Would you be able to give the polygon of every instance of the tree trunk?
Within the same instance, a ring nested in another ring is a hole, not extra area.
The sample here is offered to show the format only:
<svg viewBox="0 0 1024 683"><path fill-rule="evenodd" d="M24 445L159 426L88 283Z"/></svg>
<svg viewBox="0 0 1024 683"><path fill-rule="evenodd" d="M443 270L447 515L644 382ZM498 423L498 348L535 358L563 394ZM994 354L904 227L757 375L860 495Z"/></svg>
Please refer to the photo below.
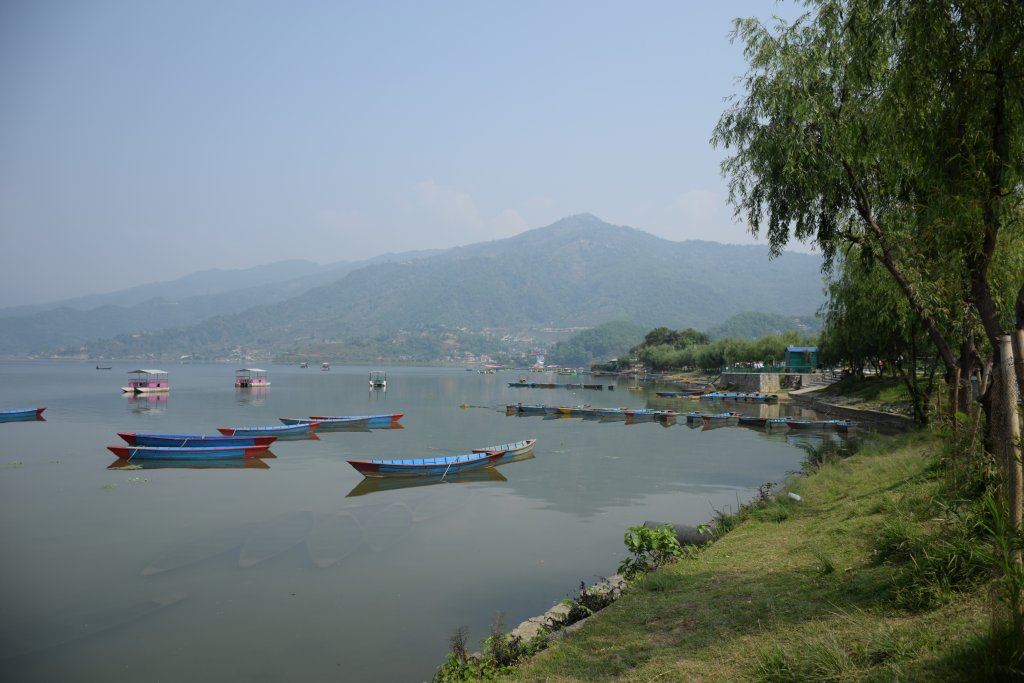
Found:
<svg viewBox="0 0 1024 683"><path fill-rule="evenodd" d="M1008 513L1008 522L1011 530L1018 539L1024 520L1024 472L1022 468L1020 438L1020 426L1018 417L1016 376L1013 370L1014 357L1010 335L1001 335L998 340L1000 347L1001 365L998 371L1000 414L1004 419L997 421L999 434L996 443L1000 444L1003 450L1002 457L1006 474ZM1022 565L1022 554L1019 542L1015 541L1011 547L1011 559L1018 565Z"/></svg>

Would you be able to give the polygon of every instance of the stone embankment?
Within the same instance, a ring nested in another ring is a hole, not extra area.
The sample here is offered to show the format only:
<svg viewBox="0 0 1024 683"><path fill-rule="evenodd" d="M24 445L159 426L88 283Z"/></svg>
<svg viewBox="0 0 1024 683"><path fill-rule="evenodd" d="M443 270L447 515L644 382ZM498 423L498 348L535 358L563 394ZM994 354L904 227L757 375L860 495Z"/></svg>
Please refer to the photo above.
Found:
<svg viewBox="0 0 1024 683"><path fill-rule="evenodd" d="M511 631L510 636L514 638L519 637L523 643L527 643L539 637L556 638L580 627L587 619L583 619L570 624L566 624L571 608L570 604L563 602L554 606L542 615L528 619ZM620 597L626 586L624 578L619 575L614 575L603 579L593 586L586 589L589 593L597 595L607 595L614 601Z"/></svg>
<svg viewBox="0 0 1024 683"><path fill-rule="evenodd" d="M899 432L912 431L916 426L912 418L902 414L858 407L859 400L837 396L819 394L820 390L832 383L829 379L820 375L810 376L810 381L804 382L802 388L790 391L788 395L789 400L796 405L814 410L835 419L850 419L874 427L883 432Z"/></svg>

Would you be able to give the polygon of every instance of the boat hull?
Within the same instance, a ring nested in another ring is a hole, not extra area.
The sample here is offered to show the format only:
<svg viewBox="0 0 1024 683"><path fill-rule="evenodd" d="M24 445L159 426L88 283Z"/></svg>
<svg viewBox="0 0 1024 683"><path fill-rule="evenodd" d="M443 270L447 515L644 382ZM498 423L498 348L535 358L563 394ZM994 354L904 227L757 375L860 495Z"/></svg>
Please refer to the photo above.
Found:
<svg viewBox="0 0 1024 683"><path fill-rule="evenodd" d="M28 421L39 420L43 420L42 413L47 409L44 407L35 408L7 410L0 411L0 422Z"/></svg>
<svg viewBox="0 0 1024 683"><path fill-rule="evenodd" d="M266 452L268 447L262 444L261 446L185 447L115 446L106 447L119 458L127 460L144 459L173 460L196 460L205 459L210 460L236 458L255 457Z"/></svg>
<svg viewBox="0 0 1024 683"><path fill-rule="evenodd" d="M134 446L169 447L185 447L194 446L199 447L238 446L268 446L278 438L274 435L252 436L198 435L178 434L119 433L120 437L129 445Z"/></svg>
<svg viewBox="0 0 1024 683"><path fill-rule="evenodd" d="M250 427L218 427L218 431L222 434L228 436L263 436L267 435L280 436L285 436L309 434L315 431L319 423L317 422L304 422L304 423L289 425L277 425Z"/></svg>
<svg viewBox="0 0 1024 683"><path fill-rule="evenodd" d="M499 451L504 451L506 457L520 455L532 451L536 442L536 438L532 438L512 443L497 445L481 448L473 449L472 453L483 453Z"/></svg>
<svg viewBox="0 0 1024 683"><path fill-rule="evenodd" d="M311 420L318 421L322 423L350 421L355 422L364 422L368 424L374 424L398 422L404 415L404 413L393 413L391 414L359 415L349 416L327 416L321 415L308 417Z"/></svg>
<svg viewBox="0 0 1024 683"><path fill-rule="evenodd" d="M506 451L489 451L485 452L433 458L378 460L347 460L349 464L366 477L411 477L438 476L470 469L492 466L505 455Z"/></svg>

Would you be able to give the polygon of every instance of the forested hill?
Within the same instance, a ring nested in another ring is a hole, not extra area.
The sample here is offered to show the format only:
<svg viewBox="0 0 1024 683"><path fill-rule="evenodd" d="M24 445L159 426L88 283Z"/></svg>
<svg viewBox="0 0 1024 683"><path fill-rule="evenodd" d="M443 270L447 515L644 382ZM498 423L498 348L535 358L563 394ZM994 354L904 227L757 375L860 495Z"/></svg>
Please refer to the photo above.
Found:
<svg viewBox="0 0 1024 683"><path fill-rule="evenodd" d="M325 342L380 343L397 335L423 329L504 330L510 333L540 327L588 327L612 320L625 320L649 327L706 329L740 312L755 310L790 315L810 315L822 304L821 262L818 256L790 253L769 261L767 247L725 245L700 241L670 242L635 229L607 224L585 213L507 239L456 248L425 258L368 266L282 302L210 319L198 325L162 332L157 340L114 343L109 349L117 354L217 353L236 344L271 351L308 348Z"/></svg>

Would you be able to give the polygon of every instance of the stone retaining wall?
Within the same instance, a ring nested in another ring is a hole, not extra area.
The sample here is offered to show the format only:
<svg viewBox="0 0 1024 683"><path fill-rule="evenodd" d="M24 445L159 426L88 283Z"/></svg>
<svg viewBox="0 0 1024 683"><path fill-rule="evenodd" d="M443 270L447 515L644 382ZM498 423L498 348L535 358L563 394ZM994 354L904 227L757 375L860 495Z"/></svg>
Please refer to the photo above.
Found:
<svg viewBox="0 0 1024 683"><path fill-rule="evenodd" d="M851 419L877 428L881 431L892 432L903 432L915 430L916 426L913 420L906 416L894 413L857 408L853 406L830 403L814 395L814 392L794 392L789 395L790 402L837 419Z"/></svg>

